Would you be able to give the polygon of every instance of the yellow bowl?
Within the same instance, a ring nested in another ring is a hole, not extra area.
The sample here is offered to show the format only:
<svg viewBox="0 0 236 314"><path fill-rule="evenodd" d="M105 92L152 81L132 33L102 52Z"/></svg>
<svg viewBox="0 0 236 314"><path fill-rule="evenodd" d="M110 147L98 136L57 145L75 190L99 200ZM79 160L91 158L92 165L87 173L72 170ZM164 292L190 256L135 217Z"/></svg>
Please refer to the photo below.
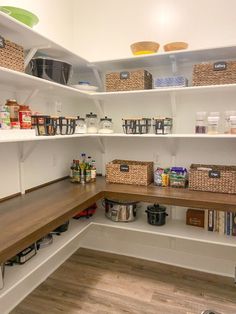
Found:
<svg viewBox="0 0 236 314"><path fill-rule="evenodd" d="M167 51L183 50L188 48L188 43L184 42L170 42L172 43L165 44L163 48L164 48L164 51L169 52Z"/></svg>
<svg viewBox="0 0 236 314"><path fill-rule="evenodd" d="M139 42L133 43L130 47L133 54L136 55L152 54L157 52L160 46L160 44L156 42L146 41L142 41L144 42Z"/></svg>

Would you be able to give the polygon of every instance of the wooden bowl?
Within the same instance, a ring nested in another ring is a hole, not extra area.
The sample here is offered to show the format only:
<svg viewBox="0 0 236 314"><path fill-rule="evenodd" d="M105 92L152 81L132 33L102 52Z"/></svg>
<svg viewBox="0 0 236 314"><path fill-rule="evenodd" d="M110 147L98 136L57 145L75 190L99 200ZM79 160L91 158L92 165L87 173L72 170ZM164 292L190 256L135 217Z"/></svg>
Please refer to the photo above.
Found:
<svg viewBox="0 0 236 314"><path fill-rule="evenodd" d="M156 42L148 41L144 41L142 42L138 42L134 43L130 46L131 48L132 53L135 55L149 54L156 53L158 50L160 46L160 44Z"/></svg>
<svg viewBox="0 0 236 314"><path fill-rule="evenodd" d="M188 43L184 42L172 42L170 43L169 43L165 45L164 46L163 48L165 49L163 50L167 52L168 51L183 50L188 48Z"/></svg>

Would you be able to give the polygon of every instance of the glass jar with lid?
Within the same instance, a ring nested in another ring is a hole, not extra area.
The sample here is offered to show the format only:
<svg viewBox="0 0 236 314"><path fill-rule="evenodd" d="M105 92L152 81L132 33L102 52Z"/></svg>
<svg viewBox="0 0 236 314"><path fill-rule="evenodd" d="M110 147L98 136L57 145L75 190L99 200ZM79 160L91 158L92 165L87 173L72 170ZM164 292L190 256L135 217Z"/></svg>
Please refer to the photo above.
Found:
<svg viewBox="0 0 236 314"><path fill-rule="evenodd" d="M230 133L232 134L236 134L236 115L232 116L230 116Z"/></svg>
<svg viewBox="0 0 236 314"><path fill-rule="evenodd" d="M236 111L226 111L225 114L224 130L224 133L227 134L231 133L231 128L230 117L232 116L236 116Z"/></svg>
<svg viewBox="0 0 236 314"><path fill-rule="evenodd" d="M219 121L220 117L216 115L211 115L213 116L209 115L207 121L208 121L208 125L207 132L209 134L218 134L219 132Z"/></svg>
<svg viewBox="0 0 236 314"><path fill-rule="evenodd" d="M86 114L86 121L87 129L87 133L94 134L98 132L98 123L97 114L95 114L91 112L88 114Z"/></svg>
<svg viewBox="0 0 236 314"><path fill-rule="evenodd" d="M195 133L198 134L205 134L207 129L206 124L206 112L198 112L197 111L196 116Z"/></svg>
<svg viewBox="0 0 236 314"><path fill-rule="evenodd" d="M112 119L107 117L106 115L105 117L100 119L99 128L99 129L98 133L107 134L112 133L114 132L113 128L113 124Z"/></svg>
<svg viewBox="0 0 236 314"><path fill-rule="evenodd" d="M76 120L76 126L75 133L78 134L83 134L87 133L87 126L85 120L85 118L83 118L79 116L78 116Z"/></svg>

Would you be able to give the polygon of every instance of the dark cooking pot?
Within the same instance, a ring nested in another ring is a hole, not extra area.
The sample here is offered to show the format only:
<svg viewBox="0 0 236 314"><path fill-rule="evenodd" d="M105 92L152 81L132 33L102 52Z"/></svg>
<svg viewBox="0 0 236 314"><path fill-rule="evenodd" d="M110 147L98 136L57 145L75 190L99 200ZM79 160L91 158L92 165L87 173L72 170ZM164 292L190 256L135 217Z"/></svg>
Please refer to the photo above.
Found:
<svg viewBox="0 0 236 314"><path fill-rule="evenodd" d="M68 63L55 59L46 58L42 57L38 57L31 60L30 65L31 63L31 70L33 75L44 79L65 85L67 85L68 82L71 76L72 70L72 65Z"/></svg>
<svg viewBox="0 0 236 314"><path fill-rule="evenodd" d="M147 214L147 220L149 224L154 225L160 226L165 224L166 220L166 216L168 216L168 214L166 212L166 207L162 206L161 206L158 204L153 204L155 205L151 205L147 206L147 210L145 211Z"/></svg>

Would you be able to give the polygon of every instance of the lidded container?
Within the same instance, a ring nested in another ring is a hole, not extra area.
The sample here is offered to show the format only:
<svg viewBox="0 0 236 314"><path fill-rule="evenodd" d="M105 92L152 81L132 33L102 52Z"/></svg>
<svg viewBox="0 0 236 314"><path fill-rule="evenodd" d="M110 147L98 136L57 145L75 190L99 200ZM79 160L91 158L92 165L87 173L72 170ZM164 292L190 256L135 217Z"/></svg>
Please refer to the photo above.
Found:
<svg viewBox="0 0 236 314"><path fill-rule="evenodd" d="M207 119L208 123L207 133L210 134L218 134L219 132L219 121L220 119L219 112L211 112Z"/></svg>
<svg viewBox="0 0 236 314"><path fill-rule="evenodd" d="M126 118L122 119L123 123L122 125L125 134L146 134L150 132L151 124L151 119L149 118Z"/></svg>
<svg viewBox="0 0 236 314"><path fill-rule="evenodd" d="M155 205L151 205L147 206L147 211L146 209L147 216L147 220L149 224L154 225L161 226L165 224L166 222L166 216L168 216L168 214L166 212L166 207L158 204L153 204Z"/></svg>
<svg viewBox="0 0 236 314"><path fill-rule="evenodd" d="M7 106L9 110L10 114L10 118L11 124L16 122L19 123L19 110L20 106L19 105L15 99L8 99L5 106ZM13 125L14 127L14 124Z"/></svg>
<svg viewBox="0 0 236 314"><path fill-rule="evenodd" d="M206 112L198 112L197 111L196 116L195 133L198 134L205 134L207 132L206 117Z"/></svg>
<svg viewBox="0 0 236 314"><path fill-rule="evenodd" d="M157 134L171 134L172 130L173 123L173 119L172 118L164 117L156 117L158 118L153 118L153 123L154 133Z"/></svg>
<svg viewBox="0 0 236 314"><path fill-rule="evenodd" d="M236 116L236 111L226 111L225 114L224 132L226 134L232 133L231 132L231 125L230 120L231 116Z"/></svg>
<svg viewBox="0 0 236 314"><path fill-rule="evenodd" d="M105 117L100 119L99 125L99 129L98 133L100 133L107 134L112 133L114 132L113 128L113 124L112 119L107 117L106 115Z"/></svg>
<svg viewBox="0 0 236 314"><path fill-rule="evenodd" d="M232 134L236 134L236 115L234 116L230 116L230 133Z"/></svg>
<svg viewBox="0 0 236 314"><path fill-rule="evenodd" d="M76 120L76 124L75 133L78 134L83 134L87 133L87 126L85 120L85 118L83 118L79 116L78 116Z"/></svg>
<svg viewBox="0 0 236 314"><path fill-rule="evenodd" d="M32 114L30 108L29 110L29 106L25 105L20 105L19 112L19 116L20 128L23 129L31 129L32 126L31 119Z"/></svg>
<svg viewBox="0 0 236 314"><path fill-rule="evenodd" d="M97 114L95 114L91 112L88 114L86 114L86 121L87 129L87 133L94 134L94 133L98 133L98 121Z"/></svg>
<svg viewBox="0 0 236 314"><path fill-rule="evenodd" d="M57 123L57 134L66 135L70 135L74 134L76 125L76 118L72 117L59 117L59 123Z"/></svg>

